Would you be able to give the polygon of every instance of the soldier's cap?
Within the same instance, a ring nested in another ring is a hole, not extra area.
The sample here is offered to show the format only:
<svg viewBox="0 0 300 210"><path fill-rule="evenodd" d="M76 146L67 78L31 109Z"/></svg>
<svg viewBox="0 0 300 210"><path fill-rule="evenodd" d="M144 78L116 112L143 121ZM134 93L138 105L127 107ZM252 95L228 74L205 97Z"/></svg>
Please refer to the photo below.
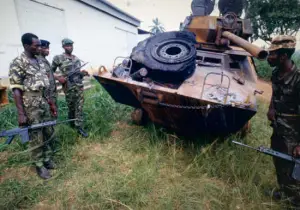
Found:
<svg viewBox="0 0 300 210"><path fill-rule="evenodd" d="M280 49L295 49L296 45L296 38L294 36L286 35L280 35L275 37L274 37L271 42L271 45L268 50L270 51L274 51Z"/></svg>
<svg viewBox="0 0 300 210"><path fill-rule="evenodd" d="M44 47L49 48L50 42L46 40L42 40L41 38L40 43L41 41L41 47Z"/></svg>
<svg viewBox="0 0 300 210"><path fill-rule="evenodd" d="M64 38L62 41L62 46L69 44L73 44L74 43L71 39L67 38Z"/></svg>

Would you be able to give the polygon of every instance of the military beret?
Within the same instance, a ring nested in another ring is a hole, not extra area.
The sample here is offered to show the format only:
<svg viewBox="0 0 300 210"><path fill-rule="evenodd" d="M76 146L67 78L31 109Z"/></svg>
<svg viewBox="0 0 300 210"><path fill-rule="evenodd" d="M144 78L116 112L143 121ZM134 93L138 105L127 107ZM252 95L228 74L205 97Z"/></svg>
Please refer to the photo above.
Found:
<svg viewBox="0 0 300 210"><path fill-rule="evenodd" d="M296 38L294 36L284 35L280 35L275 37L274 37L271 42L271 45L268 50L271 51L277 50L280 49L294 49L296 46Z"/></svg>
<svg viewBox="0 0 300 210"><path fill-rule="evenodd" d="M74 43L71 39L67 38L64 38L62 41L62 46L69 44L73 44Z"/></svg>
<svg viewBox="0 0 300 210"><path fill-rule="evenodd" d="M47 47L48 48L50 44L50 42L46 40L40 40L41 44L41 47Z"/></svg>

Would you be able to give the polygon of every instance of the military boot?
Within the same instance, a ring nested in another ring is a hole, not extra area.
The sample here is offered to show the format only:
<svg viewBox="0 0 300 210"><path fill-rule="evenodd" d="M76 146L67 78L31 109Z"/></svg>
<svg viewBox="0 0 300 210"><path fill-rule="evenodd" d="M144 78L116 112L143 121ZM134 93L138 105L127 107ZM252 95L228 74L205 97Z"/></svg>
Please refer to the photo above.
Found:
<svg viewBox="0 0 300 210"><path fill-rule="evenodd" d="M282 190L278 189L274 190L266 190L265 193L266 196L273 197L271 198L277 201L279 201L283 199L284 198L284 194Z"/></svg>
<svg viewBox="0 0 300 210"><path fill-rule="evenodd" d="M36 167L36 171L39 176L44 179L48 179L51 178L50 171L49 173L48 169L43 166L41 167Z"/></svg>
<svg viewBox="0 0 300 210"><path fill-rule="evenodd" d="M55 163L51 160L44 162L44 165L46 169L55 169L56 167Z"/></svg>
<svg viewBox="0 0 300 210"><path fill-rule="evenodd" d="M82 137L87 138L88 137L88 133L85 132L82 128L78 128L78 132Z"/></svg>

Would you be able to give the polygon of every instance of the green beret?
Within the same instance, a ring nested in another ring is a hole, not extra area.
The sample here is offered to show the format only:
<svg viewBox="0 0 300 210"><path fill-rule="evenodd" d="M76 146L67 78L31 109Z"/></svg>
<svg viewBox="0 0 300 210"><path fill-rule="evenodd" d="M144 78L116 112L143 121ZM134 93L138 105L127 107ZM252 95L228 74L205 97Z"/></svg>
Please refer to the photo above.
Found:
<svg viewBox="0 0 300 210"><path fill-rule="evenodd" d="M62 46L69 44L73 44L74 43L71 39L67 38L64 38L62 41Z"/></svg>

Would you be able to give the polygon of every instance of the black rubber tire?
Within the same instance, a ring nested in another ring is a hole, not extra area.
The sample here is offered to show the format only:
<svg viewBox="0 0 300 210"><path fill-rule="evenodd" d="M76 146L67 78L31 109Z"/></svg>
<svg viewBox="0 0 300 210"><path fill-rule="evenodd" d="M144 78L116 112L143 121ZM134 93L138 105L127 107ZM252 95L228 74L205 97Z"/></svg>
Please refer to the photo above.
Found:
<svg viewBox="0 0 300 210"><path fill-rule="evenodd" d="M195 65L195 61L191 61L188 65L183 68L185 68L184 71L173 72L163 71L150 71L149 73L149 77L158 82L165 83L171 83L175 84L180 83L189 78L194 73L196 64Z"/></svg>
<svg viewBox="0 0 300 210"><path fill-rule="evenodd" d="M158 34L147 39L139 43L133 50L131 54L131 59L140 64L142 64L147 68L154 70L172 72L177 72L184 71L188 68L190 68L192 63L196 60L196 51L195 42L196 44L195 36L192 32L184 31L172 31ZM166 52L169 50L170 53Z"/></svg>

